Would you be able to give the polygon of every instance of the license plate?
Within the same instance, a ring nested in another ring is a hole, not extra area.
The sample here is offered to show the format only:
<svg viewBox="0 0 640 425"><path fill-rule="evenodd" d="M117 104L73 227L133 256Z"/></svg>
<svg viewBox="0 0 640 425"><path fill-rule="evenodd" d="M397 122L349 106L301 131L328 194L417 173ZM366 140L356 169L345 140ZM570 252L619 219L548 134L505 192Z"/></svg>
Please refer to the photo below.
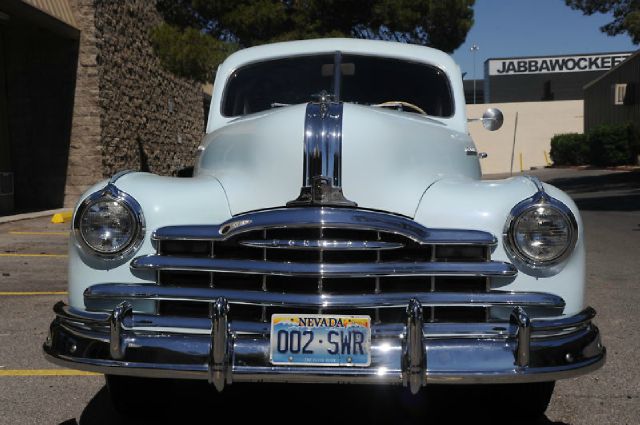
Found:
<svg viewBox="0 0 640 425"><path fill-rule="evenodd" d="M273 314L271 320L270 357L272 365L343 366L356 366L365 367L371 364L371 329L369 316L331 315L319 315Z"/></svg>

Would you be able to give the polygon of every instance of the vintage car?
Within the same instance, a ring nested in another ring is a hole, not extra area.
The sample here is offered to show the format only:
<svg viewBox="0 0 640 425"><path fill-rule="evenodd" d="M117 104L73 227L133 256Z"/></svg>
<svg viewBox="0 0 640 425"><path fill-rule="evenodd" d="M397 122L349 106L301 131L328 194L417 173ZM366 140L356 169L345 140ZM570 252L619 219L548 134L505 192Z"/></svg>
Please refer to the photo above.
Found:
<svg viewBox="0 0 640 425"><path fill-rule="evenodd" d="M141 384L153 390L153 378L206 380L221 392L228 384L246 382L402 384L415 394L430 384L512 384L509 401L500 403L533 414L545 412L555 381L593 371L604 363L606 354L593 319L596 311L584 305L585 249L581 217L569 195L532 177L522 176L500 180L481 180L480 157L468 132L468 123L460 69L447 54L430 48L389 42L342 39L324 39L280 43L245 49L230 56L217 70L206 133L191 177L183 178L124 171L94 186L80 199L74 214L69 257L69 305L59 302L43 349L48 360L66 367L104 373L114 402L122 408L139 401ZM502 124L502 113L490 109L480 121L490 130Z"/></svg>

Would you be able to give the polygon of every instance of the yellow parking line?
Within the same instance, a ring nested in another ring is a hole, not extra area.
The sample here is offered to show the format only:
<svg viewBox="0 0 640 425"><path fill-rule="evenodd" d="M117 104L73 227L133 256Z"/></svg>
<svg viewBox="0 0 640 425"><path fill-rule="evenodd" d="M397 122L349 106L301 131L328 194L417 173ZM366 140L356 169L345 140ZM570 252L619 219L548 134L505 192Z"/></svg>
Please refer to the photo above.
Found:
<svg viewBox="0 0 640 425"><path fill-rule="evenodd" d="M0 377L33 376L95 376L102 375L98 373L63 369L24 369L4 370L0 369Z"/></svg>
<svg viewBox="0 0 640 425"><path fill-rule="evenodd" d="M45 254L25 253L0 253L0 257L50 257L59 258L68 257L68 255L66 254Z"/></svg>
<svg viewBox="0 0 640 425"><path fill-rule="evenodd" d="M19 291L3 291L5 292L0 291L0 296L24 296L47 295L68 295L68 291L23 291L25 292Z"/></svg>
<svg viewBox="0 0 640 425"><path fill-rule="evenodd" d="M69 235L69 231L44 232L32 231L10 231L7 233L14 235L45 235L50 236L48 235L57 236L63 236L61 235L67 236Z"/></svg>

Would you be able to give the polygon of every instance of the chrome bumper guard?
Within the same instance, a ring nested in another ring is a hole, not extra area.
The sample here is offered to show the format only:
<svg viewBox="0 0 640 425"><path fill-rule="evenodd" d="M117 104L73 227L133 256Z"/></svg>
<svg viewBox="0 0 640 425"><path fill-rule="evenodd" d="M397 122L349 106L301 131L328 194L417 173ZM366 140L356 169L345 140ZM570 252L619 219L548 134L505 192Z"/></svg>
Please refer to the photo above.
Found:
<svg viewBox="0 0 640 425"><path fill-rule="evenodd" d="M551 319L531 320L524 307L514 306L510 321L503 323L424 323L421 302L415 298L407 301L407 323L372 325L371 363L370 367L318 367L272 366L269 360L269 324L234 321L226 298L220 297L211 304L210 319L158 316L133 312L131 305L126 301L117 306L112 313L95 313L75 309L60 302L54 308L56 316L44 346L45 356L54 363L67 367L100 373L163 378L206 379L220 391L231 382L280 382L404 384L414 393L428 383L469 384L549 381L576 376L599 368L605 361L606 349L601 345L598 328L591 322L596 312L590 307L574 316Z"/></svg>

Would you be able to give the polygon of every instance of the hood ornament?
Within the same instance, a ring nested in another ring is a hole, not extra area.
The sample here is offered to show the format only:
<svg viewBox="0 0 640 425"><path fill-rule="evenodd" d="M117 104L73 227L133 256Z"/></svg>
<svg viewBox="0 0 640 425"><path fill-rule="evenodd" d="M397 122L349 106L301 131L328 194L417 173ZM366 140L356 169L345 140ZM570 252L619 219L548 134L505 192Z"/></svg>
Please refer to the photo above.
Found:
<svg viewBox="0 0 640 425"><path fill-rule="evenodd" d="M356 203L345 198L342 191L341 182L342 160L342 126L343 106L341 102L332 101L329 96L320 96L319 101L308 103L306 110L304 144L303 185L298 198L287 203L287 207L306 206L332 206L355 207Z"/></svg>

